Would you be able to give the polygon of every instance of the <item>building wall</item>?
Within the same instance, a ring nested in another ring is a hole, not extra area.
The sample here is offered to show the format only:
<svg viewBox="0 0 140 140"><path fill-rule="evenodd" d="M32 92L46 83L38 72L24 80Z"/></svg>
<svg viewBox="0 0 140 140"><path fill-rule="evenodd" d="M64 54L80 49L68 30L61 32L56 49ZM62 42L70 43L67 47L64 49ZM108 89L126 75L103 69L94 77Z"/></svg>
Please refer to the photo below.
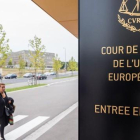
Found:
<svg viewBox="0 0 140 140"><path fill-rule="evenodd" d="M28 50L21 50L23 51L13 52L11 53L8 58L6 62L6 66L8 66L8 63L11 58L12 60L12 62L14 66L18 66L19 62L19 56L21 55L24 60L24 61L28 63L28 67L31 63L28 57L30 53L29 52ZM45 61L47 68L52 68L53 64L53 59L55 55L55 53L53 53L45 52L44 56L45 54Z"/></svg>

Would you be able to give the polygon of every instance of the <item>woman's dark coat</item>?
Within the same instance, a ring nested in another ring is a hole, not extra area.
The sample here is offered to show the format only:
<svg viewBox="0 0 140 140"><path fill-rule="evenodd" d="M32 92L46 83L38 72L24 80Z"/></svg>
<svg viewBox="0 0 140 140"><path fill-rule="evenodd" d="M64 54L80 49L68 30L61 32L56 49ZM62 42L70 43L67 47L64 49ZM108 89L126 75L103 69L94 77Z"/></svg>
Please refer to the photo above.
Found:
<svg viewBox="0 0 140 140"><path fill-rule="evenodd" d="M8 104L8 98L6 93L5 92L6 96L3 100L2 94L1 96L1 92L0 94L0 124L2 120L3 121L4 118L5 122L5 126L9 124L8 123L9 118L10 117L6 116L5 111L5 106L9 105Z"/></svg>
<svg viewBox="0 0 140 140"><path fill-rule="evenodd" d="M7 94L4 100L2 96L0 92L0 117L4 116L3 115L4 109L5 109L5 105L7 105L8 101Z"/></svg>

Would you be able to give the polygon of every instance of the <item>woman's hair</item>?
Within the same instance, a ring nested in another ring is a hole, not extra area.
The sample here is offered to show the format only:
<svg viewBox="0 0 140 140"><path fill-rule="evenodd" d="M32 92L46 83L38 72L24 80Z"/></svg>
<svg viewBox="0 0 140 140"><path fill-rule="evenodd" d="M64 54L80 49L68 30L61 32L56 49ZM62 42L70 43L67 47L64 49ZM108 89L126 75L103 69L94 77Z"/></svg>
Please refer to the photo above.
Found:
<svg viewBox="0 0 140 140"><path fill-rule="evenodd" d="M0 87L2 85L6 85L4 83L0 83Z"/></svg>

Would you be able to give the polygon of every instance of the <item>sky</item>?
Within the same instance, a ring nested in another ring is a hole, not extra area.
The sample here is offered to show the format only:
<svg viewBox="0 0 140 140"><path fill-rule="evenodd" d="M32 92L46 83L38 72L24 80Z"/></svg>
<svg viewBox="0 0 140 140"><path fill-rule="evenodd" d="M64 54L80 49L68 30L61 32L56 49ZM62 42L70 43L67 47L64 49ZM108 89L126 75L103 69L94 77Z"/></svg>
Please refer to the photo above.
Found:
<svg viewBox="0 0 140 140"><path fill-rule="evenodd" d="M46 51L49 52L57 54L61 60L61 61L65 61L65 49L63 48L66 48L66 60L69 61L72 56L74 57L77 62L78 60L78 39L74 36L51 17L34 3L30 0L0 0L0 23L3 27L3 28L6 33L6 38L10 40L9 43L10 47L12 50L14 52L22 50L28 50L29 48L29 40L34 38L35 35L40 38L41 38L42 42L43 43L41 44L46 46Z"/></svg>

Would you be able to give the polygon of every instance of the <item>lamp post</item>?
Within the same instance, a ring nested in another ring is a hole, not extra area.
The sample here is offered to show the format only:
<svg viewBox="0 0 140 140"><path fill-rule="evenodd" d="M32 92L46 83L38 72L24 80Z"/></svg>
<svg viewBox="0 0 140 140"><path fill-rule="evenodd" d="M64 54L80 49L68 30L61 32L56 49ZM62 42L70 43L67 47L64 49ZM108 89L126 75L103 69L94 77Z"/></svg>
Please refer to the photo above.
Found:
<svg viewBox="0 0 140 140"><path fill-rule="evenodd" d="M65 49L65 69L64 67L66 73L66 48L64 46L63 49Z"/></svg>

